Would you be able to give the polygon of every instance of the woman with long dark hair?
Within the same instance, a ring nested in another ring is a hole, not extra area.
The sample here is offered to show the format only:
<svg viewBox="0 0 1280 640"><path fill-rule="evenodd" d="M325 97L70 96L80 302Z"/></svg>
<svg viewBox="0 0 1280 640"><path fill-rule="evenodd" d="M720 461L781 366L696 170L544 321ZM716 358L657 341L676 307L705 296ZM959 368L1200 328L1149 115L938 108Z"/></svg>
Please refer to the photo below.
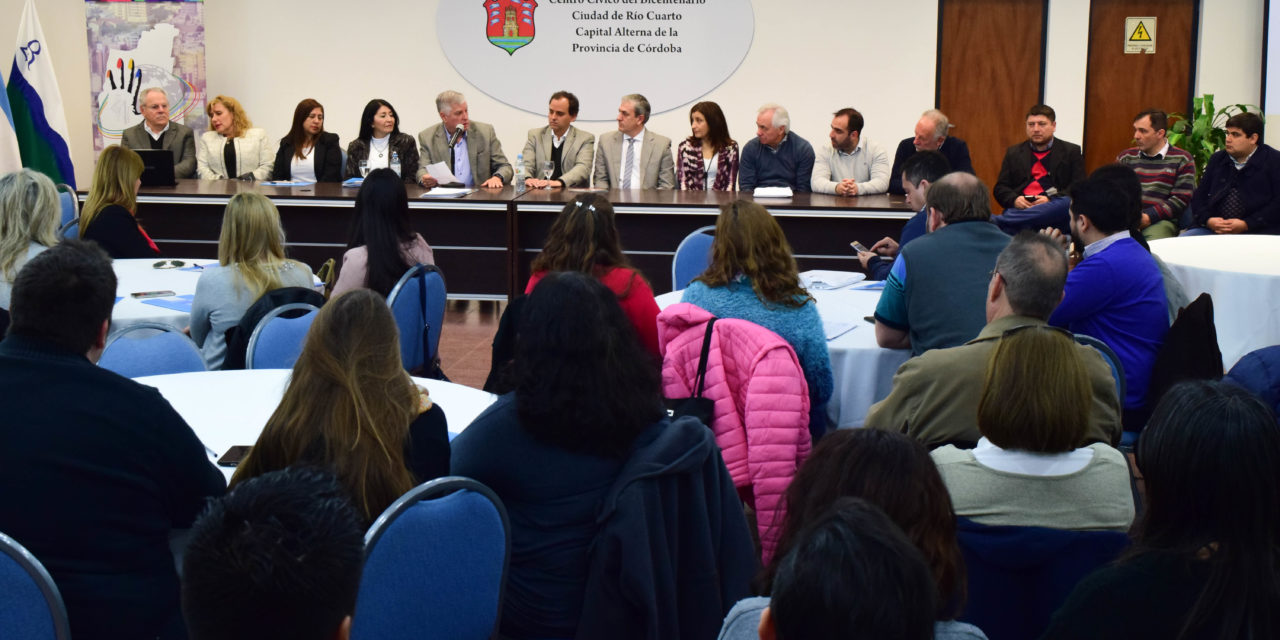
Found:
<svg viewBox="0 0 1280 640"><path fill-rule="evenodd" d="M314 464L334 471L368 526L393 501L419 483L448 474L450 449L444 412L430 401L425 390L416 386L401 365L397 327L384 299L369 291L353 291L330 301L317 314L282 399L253 448L232 476L230 487L258 475L297 464Z"/></svg>
<svg viewBox="0 0 1280 640"><path fill-rule="evenodd" d="M739 149L737 143L730 136L725 117L717 102L703 101L692 106L690 112L691 136L678 145L676 157L677 183L680 189L731 191L736 188L739 164Z"/></svg>
<svg viewBox="0 0 1280 640"><path fill-rule="evenodd" d="M1280 428L1271 409L1252 394L1227 382L1195 381L1173 386L1158 404L1137 445L1136 461L1145 482L1145 508L1133 531L1135 545L1127 555L1083 580L1056 614L1043 638L1149 638L1237 640L1280 637L1280 448Z"/></svg>
<svg viewBox="0 0 1280 640"><path fill-rule="evenodd" d="M780 564L795 544L800 533L827 512L842 498L860 498L880 508L905 534L922 555L931 572L936 588L935 634L939 637L970 638L984 637L970 625L953 621L964 606L966 587L965 570L957 539L957 527L948 492L926 449L918 442L902 434L874 429L847 429L835 431L822 439L798 471L786 494L787 509L778 546L772 562L759 573L755 584L757 593L770 593ZM768 604L767 598L746 600L734 609L740 618L748 609L756 612L750 619L733 622L735 627L754 629L761 608Z"/></svg>
<svg viewBox="0 0 1280 640"><path fill-rule="evenodd" d="M348 155L345 170L346 177L365 177L364 173L380 168L393 168L392 159L399 159L401 180L408 183L415 183L420 161L417 143L411 135L401 132L399 128L400 121L396 111L386 100L374 99L367 104L362 113L358 137L349 144L347 150Z"/></svg>
<svg viewBox="0 0 1280 640"><path fill-rule="evenodd" d="M620 244L613 207L603 195L585 192L566 204L554 221L547 235L542 252L534 259L525 293L530 293L547 273L559 271L573 271L593 276L616 294L619 303L634 327L644 347L655 357L659 357L656 319L659 312L651 287L640 272L631 265Z"/></svg>
<svg viewBox="0 0 1280 640"><path fill-rule="evenodd" d="M736 318L755 323L778 334L793 347L803 370L811 398L810 429L816 440L826 431L826 404L835 390L824 330L814 300L800 283L797 265L783 231L770 213L762 206L751 201L739 200L722 206L717 220L709 267L683 292L682 300L702 308L718 317Z"/></svg>
<svg viewBox="0 0 1280 640"><path fill-rule="evenodd" d="M295 109L290 131L281 141L275 157L272 180L295 180L329 182L341 182L343 169L338 135L324 131L324 107L316 100L308 98L301 101Z"/></svg>
<svg viewBox="0 0 1280 640"><path fill-rule="evenodd" d="M370 173L361 186L357 196L348 249L344 255L338 279L331 294L335 297L347 291L362 287L372 289L385 297L408 268L416 264L434 265L433 251L420 234L412 230L410 225L408 201L403 181L390 169L377 169Z"/></svg>

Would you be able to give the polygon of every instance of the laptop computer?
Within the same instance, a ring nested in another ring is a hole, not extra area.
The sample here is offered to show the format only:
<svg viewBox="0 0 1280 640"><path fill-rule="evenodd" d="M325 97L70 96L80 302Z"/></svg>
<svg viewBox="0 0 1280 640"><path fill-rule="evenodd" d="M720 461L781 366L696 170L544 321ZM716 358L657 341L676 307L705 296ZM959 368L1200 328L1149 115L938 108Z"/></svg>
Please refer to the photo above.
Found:
<svg viewBox="0 0 1280 640"><path fill-rule="evenodd" d="M144 170L140 177L142 186L176 186L176 181L174 171L174 159L171 151L164 149L135 149L144 162Z"/></svg>

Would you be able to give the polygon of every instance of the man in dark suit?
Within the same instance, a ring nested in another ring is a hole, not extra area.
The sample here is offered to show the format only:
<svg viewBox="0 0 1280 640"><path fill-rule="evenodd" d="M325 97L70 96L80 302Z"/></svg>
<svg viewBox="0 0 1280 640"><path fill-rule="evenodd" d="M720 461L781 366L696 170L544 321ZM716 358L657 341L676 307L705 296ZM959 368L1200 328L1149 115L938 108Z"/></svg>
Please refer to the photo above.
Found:
<svg viewBox="0 0 1280 640"><path fill-rule="evenodd" d="M902 183L902 174L905 162L918 151L938 151L946 158L951 170L974 173L972 166L969 149L965 141L949 135L951 126L946 115L938 109L929 109L924 112L915 126L914 137L903 139L897 148L891 171L889 193L901 195L908 194Z"/></svg>
<svg viewBox="0 0 1280 640"><path fill-rule="evenodd" d="M1000 173L993 190L994 197L1005 210L1003 214L994 218L1001 229L1012 235L1023 229L1036 229L1054 227L1066 233L1069 227L1069 190L1072 185L1086 176L1080 146L1055 138L1056 114L1051 107L1042 104L1031 107L1026 118L1027 141L1009 147L1003 160Z"/></svg>
<svg viewBox="0 0 1280 640"><path fill-rule="evenodd" d="M156 87L143 90L141 98L144 121L123 131L122 145L131 149L168 149L174 154L174 178L193 178L197 161L194 135L192 129L170 119L168 98L164 90Z"/></svg>
<svg viewBox="0 0 1280 640"><path fill-rule="evenodd" d="M1186 231L1182 235L1237 234L1246 233L1280 234L1280 152L1261 142L1264 121L1257 114L1246 112L1233 115L1225 124L1226 133L1225 148L1216 152L1207 163L1198 188L1194 193L1190 204L1196 225Z"/></svg>
<svg viewBox="0 0 1280 640"><path fill-rule="evenodd" d="M0 529L28 548L47 568L63 596L74 638L185 638L179 607L179 585L169 544L171 530L189 528L208 498L224 493L225 477L210 463L200 441L159 392L95 365L105 345L117 285L109 257L92 242L70 239L42 252L23 267L13 285L9 334L0 345L0 402L5 414L0 423Z"/></svg>

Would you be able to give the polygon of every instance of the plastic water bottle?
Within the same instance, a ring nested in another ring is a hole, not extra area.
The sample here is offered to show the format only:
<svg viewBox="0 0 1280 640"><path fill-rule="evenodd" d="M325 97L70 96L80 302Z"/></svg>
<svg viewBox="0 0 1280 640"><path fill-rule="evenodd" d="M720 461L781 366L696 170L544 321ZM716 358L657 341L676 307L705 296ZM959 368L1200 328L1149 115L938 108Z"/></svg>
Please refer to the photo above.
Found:
<svg viewBox="0 0 1280 640"><path fill-rule="evenodd" d="M393 151L391 155L390 162L390 167L398 176L401 175L401 162L397 152Z"/></svg>
<svg viewBox="0 0 1280 640"><path fill-rule="evenodd" d="M523 192L525 188L526 175L524 166L522 153L517 155L517 160L513 182L513 184L517 192Z"/></svg>

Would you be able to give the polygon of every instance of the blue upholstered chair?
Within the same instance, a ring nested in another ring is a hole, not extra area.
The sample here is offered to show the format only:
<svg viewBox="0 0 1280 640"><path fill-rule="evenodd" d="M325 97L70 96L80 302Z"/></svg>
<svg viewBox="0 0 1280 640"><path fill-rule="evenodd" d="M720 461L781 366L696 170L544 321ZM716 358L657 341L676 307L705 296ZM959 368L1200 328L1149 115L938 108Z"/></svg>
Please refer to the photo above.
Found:
<svg viewBox="0 0 1280 640"><path fill-rule="evenodd" d="M59 199L61 207L61 216L60 225L64 226L73 220L77 220L79 216L79 204L76 192L73 188L64 183L58 183L56 187L58 191Z"/></svg>
<svg viewBox="0 0 1280 640"><path fill-rule="evenodd" d="M60 235L65 238L75 239L79 237L78 227L79 223L79 218L73 218L62 226L60 230Z"/></svg>
<svg viewBox="0 0 1280 640"><path fill-rule="evenodd" d="M685 288L693 278L701 274L709 266L711 246L714 240L714 226L704 226L692 232L681 241L676 250L672 265L672 290L680 290Z"/></svg>
<svg viewBox="0 0 1280 640"><path fill-rule="evenodd" d="M446 285L442 274L435 266L418 264L410 268L400 279L388 295L387 302L393 313L400 335L402 363L406 370L417 375L430 375L440 377L437 359L446 301Z"/></svg>
<svg viewBox="0 0 1280 640"><path fill-rule="evenodd" d="M394 640L427 637L442 639L478 639L492 637L498 629L510 550L510 528L506 511L499 498L485 485L467 478L452 476L428 481L405 494L382 513L365 535L366 561L351 632L353 640Z"/></svg>
<svg viewBox="0 0 1280 640"><path fill-rule="evenodd" d="M205 371L206 367L200 352L191 338L175 327L159 323L144 322L130 325L118 331L110 337L98 363L102 367L129 378L199 371Z"/></svg>
<svg viewBox="0 0 1280 640"><path fill-rule="evenodd" d="M57 586L41 563L21 545L8 536L0 533L0 592L3 596L0 600L0 629L5 637L20 638L28 640L64 640L70 638L69 624L65 607Z"/></svg>
<svg viewBox="0 0 1280 640"><path fill-rule="evenodd" d="M318 307L305 303L291 303L274 308L260 321L251 334L246 351L246 369L291 369L301 353L307 333L318 312Z"/></svg>

